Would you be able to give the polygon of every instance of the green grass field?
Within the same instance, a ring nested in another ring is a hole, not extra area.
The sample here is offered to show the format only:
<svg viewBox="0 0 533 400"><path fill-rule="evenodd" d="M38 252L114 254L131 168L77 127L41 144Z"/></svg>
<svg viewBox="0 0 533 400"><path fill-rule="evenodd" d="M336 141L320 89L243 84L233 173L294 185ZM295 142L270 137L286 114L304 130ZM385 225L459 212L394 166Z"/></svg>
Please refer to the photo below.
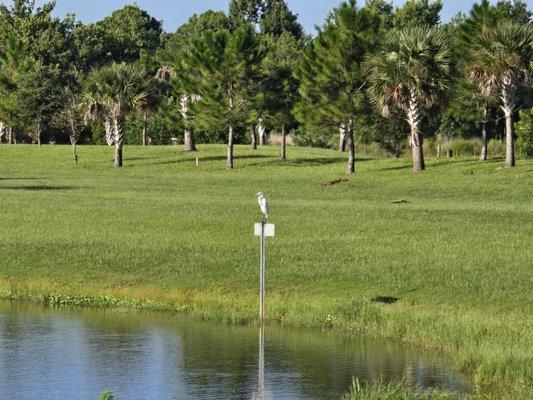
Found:
<svg viewBox="0 0 533 400"><path fill-rule="evenodd" d="M533 160L519 160L517 169L504 169L501 158L481 164L474 158L430 159L425 173L411 173L409 159L359 160L357 173L346 182L326 188L325 183L344 176L344 156L332 151L290 147L288 162L278 162L275 147L253 151L245 147L236 147L236 170L226 172L224 146L201 146L198 155L184 155L177 147L125 148L125 167L119 171L112 167L113 149L104 147L80 147L80 166L73 165L68 146L29 147L0 145L0 205L2 214L0 230L0 288L6 297L39 297L47 294L134 299L197 316L236 322L253 322L257 314L258 240L253 237L252 225L261 218L254 193L261 190L271 199L272 220L277 226L277 237L268 241L268 322L343 330L353 333L389 337L447 354L457 368L472 375L479 385L532 389L533 378ZM406 203L391 202L403 198Z"/></svg>

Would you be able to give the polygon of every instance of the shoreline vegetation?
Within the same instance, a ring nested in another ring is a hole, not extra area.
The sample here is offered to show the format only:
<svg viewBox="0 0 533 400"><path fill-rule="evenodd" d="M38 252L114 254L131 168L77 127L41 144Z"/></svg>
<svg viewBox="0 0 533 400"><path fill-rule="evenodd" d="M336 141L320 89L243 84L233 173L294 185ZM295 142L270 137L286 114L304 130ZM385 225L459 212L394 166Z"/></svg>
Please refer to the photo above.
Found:
<svg viewBox="0 0 533 400"><path fill-rule="evenodd" d="M343 155L333 151L305 148L289 148L287 162L278 162L276 147L253 150L236 145L236 169L229 175L219 167L224 161L224 146L207 145L192 157L171 147L127 147L128 165L119 171L107 168L113 149L81 146L79 166L69 164L69 146L2 146L0 190L4 212L0 298L21 301L37 301L50 306L78 306L178 312L191 317L240 324L257 323L257 246L250 229L258 216L254 196L259 188L270 196L278 235L269 244L267 323L340 331L352 335L368 335L408 343L443 356L453 367L473 380L481 399L528 399L532 392L533 328L529 236L531 232L532 160L518 160L516 170L501 169L501 158L480 164L475 157L428 159L429 170L414 178L407 159L359 159L359 172L342 183L328 187L324 184L343 174ZM401 389L376 386L353 393L349 399L411 399Z"/></svg>

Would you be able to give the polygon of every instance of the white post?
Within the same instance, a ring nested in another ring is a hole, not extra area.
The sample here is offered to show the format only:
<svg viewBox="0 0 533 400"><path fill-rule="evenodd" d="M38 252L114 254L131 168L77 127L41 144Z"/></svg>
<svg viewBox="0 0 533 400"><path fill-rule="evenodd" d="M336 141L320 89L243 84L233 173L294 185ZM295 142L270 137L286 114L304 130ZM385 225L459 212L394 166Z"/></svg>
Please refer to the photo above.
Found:
<svg viewBox="0 0 533 400"><path fill-rule="evenodd" d="M265 307L265 278L266 256L266 249L265 226L264 220L261 224L260 247L260 275L259 277L260 283L259 304L260 302L259 312L259 316L260 324L262 325L264 321Z"/></svg>
<svg viewBox="0 0 533 400"><path fill-rule="evenodd" d="M261 325L264 323L265 315L266 289L266 237L275 237L275 225L266 223L265 219L260 223L256 223L254 226L254 235L260 238L260 243L259 288L259 321Z"/></svg>

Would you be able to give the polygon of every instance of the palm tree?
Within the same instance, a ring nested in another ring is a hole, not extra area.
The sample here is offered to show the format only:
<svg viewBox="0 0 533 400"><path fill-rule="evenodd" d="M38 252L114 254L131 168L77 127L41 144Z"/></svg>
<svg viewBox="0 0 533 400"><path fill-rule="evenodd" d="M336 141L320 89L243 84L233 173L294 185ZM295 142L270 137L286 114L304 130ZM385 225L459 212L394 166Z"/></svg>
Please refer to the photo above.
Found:
<svg viewBox="0 0 533 400"><path fill-rule="evenodd" d="M466 76L477 89L478 95L483 105L482 130L482 149L479 161L486 161L488 156L488 132L487 127L489 120L489 109L491 101L491 93L487 93L483 88L483 82L472 81L471 71L472 63L472 51L475 47L477 39L486 35L491 35L495 26L497 26L498 22L501 17L496 7L491 6L488 0L482 0L480 4L474 4L469 16L462 25L460 31L460 45L457 49L464 55L460 58L464 61L460 63L459 67L466 75Z"/></svg>
<svg viewBox="0 0 533 400"><path fill-rule="evenodd" d="M141 110L144 106L147 96L147 89L150 82L144 69L133 64L115 63L93 71L88 78L85 91L86 119L96 120L101 118L110 125L110 130L115 147L115 167L122 167L123 163L122 158L123 148L125 119L128 112Z"/></svg>
<svg viewBox="0 0 533 400"><path fill-rule="evenodd" d="M510 167L515 167L515 148L512 121L512 117L516 109L517 93L520 87L529 83L532 77L533 47L533 28L529 25L522 25L509 21L501 21L492 32L480 32L473 45L472 52L473 63L470 69L470 76L473 81L477 82L482 92L486 95L496 92L500 94L501 106L505 116L506 146L506 157L505 166Z"/></svg>
<svg viewBox="0 0 533 400"><path fill-rule="evenodd" d="M160 106L162 102L163 94L163 83L159 79L155 79L147 86L146 95L143 104L139 107L138 112L142 119L142 145L147 147L147 131L148 121L150 117L156 112Z"/></svg>
<svg viewBox="0 0 533 400"><path fill-rule="evenodd" d="M368 79L368 85L367 92L371 101L386 117L389 113L389 107L394 106L400 109L404 113L411 130L410 142L412 149L413 171L420 171L425 169L423 150L423 138L421 130L422 115L423 109L435 106L448 87L451 71L450 53L446 37L443 32L434 28L418 27L413 27L400 30L392 31L387 35L379 51L368 58L366 64Z"/></svg>

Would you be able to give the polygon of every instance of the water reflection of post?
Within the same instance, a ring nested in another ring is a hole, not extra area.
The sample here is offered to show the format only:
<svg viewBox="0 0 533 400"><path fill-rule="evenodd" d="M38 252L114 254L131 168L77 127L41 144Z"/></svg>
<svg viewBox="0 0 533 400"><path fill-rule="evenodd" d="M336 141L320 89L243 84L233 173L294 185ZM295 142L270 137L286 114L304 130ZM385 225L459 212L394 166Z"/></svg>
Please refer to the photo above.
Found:
<svg viewBox="0 0 533 400"><path fill-rule="evenodd" d="M262 323L259 328L259 341L258 364L258 388L257 393L254 393L253 400L268 400L269 398L266 392L265 387L265 364L264 349L265 345L264 330L264 326Z"/></svg>

